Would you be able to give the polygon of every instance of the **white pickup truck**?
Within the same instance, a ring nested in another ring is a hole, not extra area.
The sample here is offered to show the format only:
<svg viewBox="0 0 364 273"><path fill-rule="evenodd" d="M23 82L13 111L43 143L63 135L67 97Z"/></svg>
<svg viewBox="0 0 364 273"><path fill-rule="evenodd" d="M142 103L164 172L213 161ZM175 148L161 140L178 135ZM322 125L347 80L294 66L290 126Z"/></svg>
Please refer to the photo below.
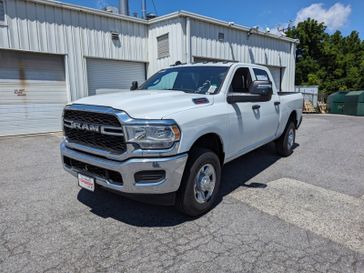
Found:
<svg viewBox="0 0 364 273"><path fill-rule="evenodd" d="M278 93L268 68L262 66L238 63L211 63L207 64L176 65L159 71L139 87L134 81L131 90L110 94L83 98L65 107L63 117L64 139L61 145L61 153L65 170L77 177L80 186L92 191L101 186L110 190L131 195L143 196L147 201L152 195L162 197L166 204L174 204L183 212L191 216L198 216L212 208L217 199L221 181L221 169L224 164L272 141L276 143L277 152L284 157L290 155L294 147L296 130L302 121L303 99L301 93Z"/></svg>

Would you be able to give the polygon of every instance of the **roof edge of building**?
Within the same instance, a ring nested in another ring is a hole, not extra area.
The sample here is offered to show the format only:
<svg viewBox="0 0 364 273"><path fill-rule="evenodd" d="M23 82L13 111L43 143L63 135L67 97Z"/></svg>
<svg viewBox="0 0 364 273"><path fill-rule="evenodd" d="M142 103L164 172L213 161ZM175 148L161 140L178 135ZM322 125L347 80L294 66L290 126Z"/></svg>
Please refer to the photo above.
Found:
<svg viewBox="0 0 364 273"><path fill-rule="evenodd" d="M51 0L22 0L26 2L31 2L63 8L72 10L77 11L81 11L86 13L98 15L117 19L127 21L148 25L150 25L167 20L180 17L186 17L201 21L234 29L246 32L252 31L252 28L229 22L198 14L182 10L163 15L150 20L147 20L139 18L120 14L116 14L101 10L68 3L64 3L59 1ZM253 34L280 40L296 44L299 43L299 40L260 31L254 30Z"/></svg>
<svg viewBox="0 0 364 273"><path fill-rule="evenodd" d="M111 13L106 11L101 10L82 6L77 5L58 1L50 0L24 0L22 1L36 3L67 9L77 11L81 11L86 13L98 15L117 19L122 20L129 21L133 22L147 25L148 21L144 19L131 16L127 16L122 14Z"/></svg>
<svg viewBox="0 0 364 273"><path fill-rule="evenodd" d="M148 24L152 24L179 17L188 17L196 20L214 24L219 25L225 27L230 27L230 28L242 31L247 32L251 31L252 28L233 23L234 22L229 22L214 18L202 15L187 11L181 10L182 11L178 11L168 14L157 17L148 21ZM274 34L255 30L253 34L268 37L275 39L282 40L287 42L299 44L299 40L283 36L279 36Z"/></svg>

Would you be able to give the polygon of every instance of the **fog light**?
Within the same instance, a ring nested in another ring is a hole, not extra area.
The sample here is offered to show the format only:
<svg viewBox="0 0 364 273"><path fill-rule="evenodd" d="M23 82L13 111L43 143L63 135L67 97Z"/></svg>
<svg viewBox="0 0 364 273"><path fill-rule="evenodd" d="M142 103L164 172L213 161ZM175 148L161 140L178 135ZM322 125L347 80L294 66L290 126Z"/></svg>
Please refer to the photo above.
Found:
<svg viewBox="0 0 364 273"><path fill-rule="evenodd" d="M166 174L164 170L158 170L156 171L142 171L135 173L134 177L135 181L137 184L150 183L156 183L160 182L164 180L166 176Z"/></svg>

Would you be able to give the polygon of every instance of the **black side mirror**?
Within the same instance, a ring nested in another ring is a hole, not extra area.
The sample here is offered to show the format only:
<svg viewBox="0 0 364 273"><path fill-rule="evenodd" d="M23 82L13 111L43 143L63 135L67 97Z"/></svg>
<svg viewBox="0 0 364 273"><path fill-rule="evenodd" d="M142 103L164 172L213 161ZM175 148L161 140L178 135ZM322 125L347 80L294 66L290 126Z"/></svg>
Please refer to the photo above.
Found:
<svg viewBox="0 0 364 273"><path fill-rule="evenodd" d="M133 91L134 90L138 89L138 82L137 81L133 81L131 86L130 89L131 90Z"/></svg>
<svg viewBox="0 0 364 273"><path fill-rule="evenodd" d="M247 94L239 93L229 93L227 97L227 101L229 104L233 104L241 102L245 102L249 101L247 99Z"/></svg>
<svg viewBox="0 0 364 273"><path fill-rule="evenodd" d="M254 94L266 97L268 97L272 96L273 92L272 83L271 81L262 81L258 80L253 82L252 82L249 88L249 92L250 94Z"/></svg>

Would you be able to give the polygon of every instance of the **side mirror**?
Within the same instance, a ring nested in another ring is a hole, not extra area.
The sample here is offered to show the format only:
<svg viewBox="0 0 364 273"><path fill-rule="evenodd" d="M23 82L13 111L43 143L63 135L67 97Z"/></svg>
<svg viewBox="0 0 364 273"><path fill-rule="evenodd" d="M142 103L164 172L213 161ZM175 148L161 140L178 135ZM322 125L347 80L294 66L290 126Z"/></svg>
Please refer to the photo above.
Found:
<svg viewBox="0 0 364 273"><path fill-rule="evenodd" d="M138 89L138 82L137 81L133 81L131 86L130 89L132 91Z"/></svg>
<svg viewBox="0 0 364 273"><path fill-rule="evenodd" d="M273 92L272 83L271 81L264 81L258 80L253 82L252 82L249 88L249 92L250 94L254 94L266 97L268 97L272 96Z"/></svg>
<svg viewBox="0 0 364 273"><path fill-rule="evenodd" d="M241 102L247 102L247 96L246 94L238 93L229 93L227 97L227 101L229 104L233 104Z"/></svg>

